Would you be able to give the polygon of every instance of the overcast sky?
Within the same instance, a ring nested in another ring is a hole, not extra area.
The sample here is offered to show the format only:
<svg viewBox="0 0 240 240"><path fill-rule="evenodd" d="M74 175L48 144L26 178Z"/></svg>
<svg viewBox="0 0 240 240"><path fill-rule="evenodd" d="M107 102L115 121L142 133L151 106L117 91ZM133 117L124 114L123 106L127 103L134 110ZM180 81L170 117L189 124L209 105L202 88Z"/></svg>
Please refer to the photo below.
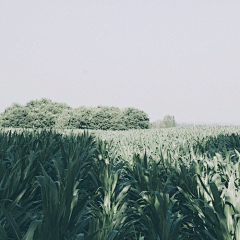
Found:
<svg viewBox="0 0 240 240"><path fill-rule="evenodd" d="M0 112L15 102L24 105L31 100L48 98L55 102L63 102L72 107L101 105L122 107L134 107L145 111L152 121L163 118L167 114L174 115L177 122L193 122L194 117L197 122L240 123L240 0L122 0L118 1L106 0L43 0L39 1L27 0L0 0Z"/></svg>

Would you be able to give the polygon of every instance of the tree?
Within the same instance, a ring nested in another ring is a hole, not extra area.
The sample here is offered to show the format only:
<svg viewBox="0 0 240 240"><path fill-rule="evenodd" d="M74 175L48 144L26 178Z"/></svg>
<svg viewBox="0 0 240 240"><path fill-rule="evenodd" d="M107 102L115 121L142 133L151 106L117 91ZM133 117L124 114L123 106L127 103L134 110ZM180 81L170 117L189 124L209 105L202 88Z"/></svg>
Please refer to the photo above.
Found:
<svg viewBox="0 0 240 240"><path fill-rule="evenodd" d="M175 117L174 116L166 115L163 120L163 123L165 128L174 127L176 126Z"/></svg>
<svg viewBox="0 0 240 240"><path fill-rule="evenodd" d="M57 120L64 110L71 110L71 108L67 105L63 103L55 103L50 100L51 99L42 98L41 100L37 100L28 102L26 105L26 107L32 115L34 119L32 123L33 126L38 128L41 127L54 127L56 123Z"/></svg>
<svg viewBox="0 0 240 240"><path fill-rule="evenodd" d="M64 109L72 109L65 104L59 103L53 103L51 100L43 98L44 99L38 100L30 101L24 106L15 103L11 106L5 109L4 113L1 114L2 124L3 127L20 127L29 128L36 127L34 128L54 127L57 119Z"/></svg>
<svg viewBox="0 0 240 240"><path fill-rule="evenodd" d="M44 128L54 127L59 128L82 129L90 129L113 130L143 129L149 128L149 119L146 113L140 110L133 108L120 109L117 107L100 106L96 107L81 107L74 109L63 103L54 103L49 99L43 98L40 100L35 100L29 101L24 107L18 104L14 104L10 107L6 109L4 113L0 115L1 123L3 127L7 127Z"/></svg>
<svg viewBox="0 0 240 240"><path fill-rule="evenodd" d="M127 108L123 110L123 116L125 121L125 125L127 129L148 129L150 126L149 119L146 113L140 110L133 108Z"/></svg>
<svg viewBox="0 0 240 240"><path fill-rule="evenodd" d="M65 129L70 128L70 119L72 115L72 109L70 110L66 109L64 110L63 110L61 114L58 115L58 117L55 122L55 127L57 128L61 128Z"/></svg>
<svg viewBox="0 0 240 240"><path fill-rule="evenodd" d="M93 112L91 121L93 126L94 126L94 129L108 130L110 129L114 130L118 130L118 127L116 123L118 122L119 117L120 113L120 109L116 107L100 106L96 107Z"/></svg>
<svg viewBox="0 0 240 240"><path fill-rule="evenodd" d="M1 116L2 122L2 126L5 127L13 127L17 128L19 127L23 127L29 123L28 115L28 111L22 106L20 104L14 103L13 105L7 108Z"/></svg>

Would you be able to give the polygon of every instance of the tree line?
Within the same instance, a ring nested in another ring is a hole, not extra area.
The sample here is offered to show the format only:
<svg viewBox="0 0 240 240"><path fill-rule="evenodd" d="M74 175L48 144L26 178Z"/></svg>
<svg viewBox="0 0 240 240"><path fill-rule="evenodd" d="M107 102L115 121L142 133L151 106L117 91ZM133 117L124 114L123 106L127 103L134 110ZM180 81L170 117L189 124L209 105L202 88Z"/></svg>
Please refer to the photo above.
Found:
<svg viewBox="0 0 240 240"><path fill-rule="evenodd" d="M72 108L64 103L53 102L49 99L44 98L40 100L34 100L27 102L25 106L16 103L9 107L0 115L0 119L2 127L25 128L50 128L89 129L112 130L146 129L150 128L151 124L148 116L145 112L135 108L127 108L121 109L117 107L97 106L99 107L86 107Z"/></svg>
<svg viewBox="0 0 240 240"><path fill-rule="evenodd" d="M53 128L76 129L114 130L144 129L155 128L163 128L176 127L175 116L167 115L161 120L157 120L151 123L149 117L145 112L135 108L127 108L121 109L117 107L100 106L94 107L86 107L84 106L76 108L72 108L64 103L53 102L49 99L43 98L40 100L34 100L27 102L25 106L15 103L11 106L5 109L5 110L0 116L0 126L4 127L23 128Z"/></svg>

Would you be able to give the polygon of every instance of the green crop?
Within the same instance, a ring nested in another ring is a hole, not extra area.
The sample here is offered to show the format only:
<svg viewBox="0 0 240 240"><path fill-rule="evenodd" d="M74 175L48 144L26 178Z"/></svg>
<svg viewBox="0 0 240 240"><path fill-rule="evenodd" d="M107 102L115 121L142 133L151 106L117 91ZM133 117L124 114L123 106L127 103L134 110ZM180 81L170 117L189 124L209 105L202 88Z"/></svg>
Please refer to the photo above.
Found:
<svg viewBox="0 0 240 240"><path fill-rule="evenodd" d="M194 128L178 128L153 130L109 131L77 131L6 129L0 130L0 240L7 240L19 239L24 240L72 240L79 239L94 240L147 239L151 240L196 239L236 240L240 239L240 179L239 174L240 142L239 127L196 127Z"/></svg>

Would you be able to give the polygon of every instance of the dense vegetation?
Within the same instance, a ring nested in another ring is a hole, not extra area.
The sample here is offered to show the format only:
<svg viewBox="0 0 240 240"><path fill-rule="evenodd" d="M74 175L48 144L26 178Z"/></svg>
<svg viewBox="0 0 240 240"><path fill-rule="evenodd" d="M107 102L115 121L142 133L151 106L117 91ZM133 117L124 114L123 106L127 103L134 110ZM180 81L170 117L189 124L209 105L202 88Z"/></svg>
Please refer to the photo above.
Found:
<svg viewBox="0 0 240 240"><path fill-rule="evenodd" d="M108 107L104 106L92 107L80 107L74 109L63 103L55 103L48 99L42 99L40 100L30 101L24 107L18 104L14 104L6 109L0 116L0 123L3 127L24 128L59 128L64 129L68 128L73 129L86 129L117 130L140 129L148 129L150 125L149 119L146 113L140 110L133 108L120 109L116 107Z"/></svg>
<svg viewBox="0 0 240 240"><path fill-rule="evenodd" d="M36 130L0 131L0 235L2 240L21 239L47 240L83 239L90 240L155 239L167 240L176 239L211 239L224 240L231 239L240 240L240 223L239 160L240 142L239 127L218 127L210 128L199 127L197 128L175 128L158 130L104 131L91 131L91 135L85 132L73 131L56 132L56 131Z"/></svg>

